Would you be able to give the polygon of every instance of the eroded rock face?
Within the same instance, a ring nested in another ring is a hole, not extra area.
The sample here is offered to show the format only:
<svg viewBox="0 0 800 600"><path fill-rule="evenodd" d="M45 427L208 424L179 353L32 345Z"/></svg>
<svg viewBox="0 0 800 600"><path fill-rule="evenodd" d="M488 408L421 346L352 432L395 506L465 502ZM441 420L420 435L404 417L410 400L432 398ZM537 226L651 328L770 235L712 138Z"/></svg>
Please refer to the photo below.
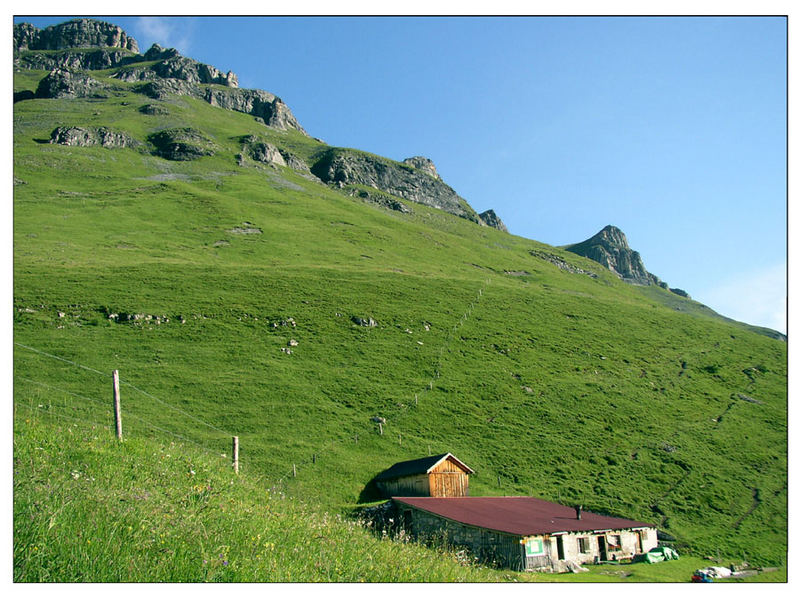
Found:
<svg viewBox="0 0 800 600"><path fill-rule="evenodd" d="M112 48L119 48L138 53L138 45L135 39L129 36L118 26L106 22L82 18L47 27L41 30L27 23L18 24L14 26L14 47L19 50L60 50L70 48L91 48L95 47Z"/></svg>
<svg viewBox="0 0 800 600"><path fill-rule="evenodd" d="M479 214L479 217L484 224L488 226L499 230L508 233L508 230L505 225L492 209L490 209Z"/></svg>
<svg viewBox="0 0 800 600"><path fill-rule="evenodd" d="M93 128L71 127L58 127L51 133L51 137L49 143L71 146L78 146L82 147L91 146L101 146L107 148L116 148L135 147L140 145L140 142L121 132L116 132L104 127Z"/></svg>
<svg viewBox="0 0 800 600"><path fill-rule="evenodd" d="M668 290L667 284L646 270L642 260L640 254L629 247L625 234L617 227L608 225L594 236L580 243L566 246L565 249L576 254L592 259L606 267L626 282L641 285L656 285Z"/></svg>
<svg viewBox="0 0 800 600"><path fill-rule="evenodd" d="M127 51L111 49L98 49L89 51L71 51L67 50L59 52L45 54L37 53L30 53L15 59L15 67L42 70L67 69L73 71L107 69L128 64L136 60L136 56Z"/></svg>
<svg viewBox="0 0 800 600"><path fill-rule="evenodd" d="M40 81L36 91L36 98L67 98L96 97L103 96L106 89L106 86L86 74L74 72L63 69L57 69L52 71Z"/></svg>
<svg viewBox="0 0 800 600"><path fill-rule="evenodd" d="M475 211L444 182L407 165L372 155L347 149L332 148L323 154L311 168L311 172L325 182L341 186L350 185L363 185L372 187L392 195L442 210L477 223L479 219Z"/></svg>
<svg viewBox="0 0 800 600"><path fill-rule="evenodd" d="M428 174L436 179L441 179L433 162L428 158L421 156L414 156L403 160L403 163L408 164Z"/></svg>

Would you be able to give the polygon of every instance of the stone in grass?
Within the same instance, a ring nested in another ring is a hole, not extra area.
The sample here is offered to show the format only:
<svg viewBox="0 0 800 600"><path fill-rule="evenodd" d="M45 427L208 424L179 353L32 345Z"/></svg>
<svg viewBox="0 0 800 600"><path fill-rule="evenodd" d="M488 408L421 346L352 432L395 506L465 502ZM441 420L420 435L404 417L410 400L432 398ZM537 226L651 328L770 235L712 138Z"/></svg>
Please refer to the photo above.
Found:
<svg viewBox="0 0 800 600"><path fill-rule="evenodd" d="M366 327L373 327L377 326L377 323L372 317L364 318L356 316L352 316L352 321L358 325Z"/></svg>

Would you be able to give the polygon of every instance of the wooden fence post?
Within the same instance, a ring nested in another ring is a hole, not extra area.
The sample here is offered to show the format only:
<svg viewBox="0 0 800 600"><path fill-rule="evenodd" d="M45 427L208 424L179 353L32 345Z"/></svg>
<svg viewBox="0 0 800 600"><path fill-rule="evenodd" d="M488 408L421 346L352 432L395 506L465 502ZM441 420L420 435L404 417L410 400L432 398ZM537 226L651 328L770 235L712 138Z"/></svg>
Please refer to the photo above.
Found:
<svg viewBox="0 0 800 600"><path fill-rule="evenodd" d="M238 436L233 436L232 446L233 450L232 455L233 453L233 468L235 473L238 474L239 470L239 440Z"/></svg>
<svg viewBox="0 0 800 600"><path fill-rule="evenodd" d="M113 370L112 374L113 382L113 393L114 407L115 429L117 440L122 440L122 430L121 413L120 398L119 375L118 370Z"/></svg>
<svg viewBox="0 0 800 600"><path fill-rule="evenodd" d="M297 475L296 470L296 464L293 464L293 476L295 479Z"/></svg>
<svg viewBox="0 0 800 600"><path fill-rule="evenodd" d="M383 435L382 427L382 423L379 422L378 424L379 426L379 434L382 435Z"/></svg>
<svg viewBox="0 0 800 600"><path fill-rule="evenodd" d="M402 436L403 435L399 434L399 445L402 445Z"/></svg>

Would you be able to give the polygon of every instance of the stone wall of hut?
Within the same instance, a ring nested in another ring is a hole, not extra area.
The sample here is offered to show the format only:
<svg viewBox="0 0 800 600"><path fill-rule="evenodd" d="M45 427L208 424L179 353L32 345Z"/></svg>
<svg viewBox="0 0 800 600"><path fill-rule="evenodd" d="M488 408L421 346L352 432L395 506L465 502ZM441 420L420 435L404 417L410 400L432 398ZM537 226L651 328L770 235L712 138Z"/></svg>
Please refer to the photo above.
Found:
<svg viewBox="0 0 800 600"><path fill-rule="evenodd" d="M398 505L398 517L408 533L414 538L425 543L442 543L458 548L465 548L476 558L482 562L516 570L524 570L524 555L520 537L509 534L488 530L459 523L404 505Z"/></svg>

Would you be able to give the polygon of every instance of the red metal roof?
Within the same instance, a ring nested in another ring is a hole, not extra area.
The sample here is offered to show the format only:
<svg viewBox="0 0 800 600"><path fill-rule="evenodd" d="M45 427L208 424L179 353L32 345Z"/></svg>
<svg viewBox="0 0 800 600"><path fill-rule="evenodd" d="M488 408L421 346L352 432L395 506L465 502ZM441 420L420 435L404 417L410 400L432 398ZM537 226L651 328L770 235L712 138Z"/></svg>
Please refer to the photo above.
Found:
<svg viewBox="0 0 800 600"><path fill-rule="evenodd" d="M427 497L393 497L394 501L458 522L482 528L519 535L553 534L559 532L572 532L635 528L640 527L654 527L654 525L622 518L604 516L582 510L581 520L577 519L575 508L561 505L532 497L457 497L449 498Z"/></svg>

